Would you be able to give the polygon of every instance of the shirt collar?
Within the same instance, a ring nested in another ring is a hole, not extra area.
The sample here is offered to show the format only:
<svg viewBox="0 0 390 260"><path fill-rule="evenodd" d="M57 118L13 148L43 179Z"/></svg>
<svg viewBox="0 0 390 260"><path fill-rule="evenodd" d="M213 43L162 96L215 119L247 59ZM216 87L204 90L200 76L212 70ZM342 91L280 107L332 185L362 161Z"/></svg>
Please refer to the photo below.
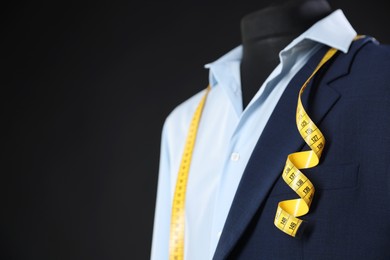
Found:
<svg viewBox="0 0 390 260"><path fill-rule="evenodd" d="M290 43L282 52L296 46L304 40L306 39L329 46L330 47L335 48L345 53L348 51L350 45L357 34L346 18L342 10L338 9L326 17L316 23L312 26L306 31Z"/></svg>
<svg viewBox="0 0 390 260"><path fill-rule="evenodd" d="M280 52L279 56L289 53L293 49L305 46L308 41L312 43L320 43L337 49L345 53L347 52L354 38L357 34L345 16L341 9L336 10L326 17L317 22L295 39ZM213 62L205 65L205 68L210 69L209 80L211 87L215 86L218 82L229 85L235 92L240 84L239 66L242 56L242 46L240 45L227 53L220 58ZM229 78L225 78L227 74L231 74ZM280 62L283 62L282 57Z"/></svg>
<svg viewBox="0 0 390 260"><path fill-rule="evenodd" d="M212 87L216 85L219 81L226 81L233 89L233 91L237 91L237 82L240 87L241 83L240 82L241 80L239 72L239 68L242 57L242 44L227 53L220 58L213 62L209 63L204 66L205 68L210 69L209 78L209 82ZM231 78L227 79L224 75L228 74Z"/></svg>

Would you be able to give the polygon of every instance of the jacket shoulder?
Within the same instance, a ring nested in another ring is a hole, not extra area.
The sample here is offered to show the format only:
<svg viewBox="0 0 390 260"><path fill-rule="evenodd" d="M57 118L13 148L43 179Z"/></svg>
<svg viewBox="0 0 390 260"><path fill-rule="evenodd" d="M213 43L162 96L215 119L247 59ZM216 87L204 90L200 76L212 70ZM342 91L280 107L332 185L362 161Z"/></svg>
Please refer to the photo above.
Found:
<svg viewBox="0 0 390 260"><path fill-rule="evenodd" d="M388 63L390 62L390 44L385 44L378 41L373 37L369 37L362 45L356 53L356 55L369 60Z"/></svg>

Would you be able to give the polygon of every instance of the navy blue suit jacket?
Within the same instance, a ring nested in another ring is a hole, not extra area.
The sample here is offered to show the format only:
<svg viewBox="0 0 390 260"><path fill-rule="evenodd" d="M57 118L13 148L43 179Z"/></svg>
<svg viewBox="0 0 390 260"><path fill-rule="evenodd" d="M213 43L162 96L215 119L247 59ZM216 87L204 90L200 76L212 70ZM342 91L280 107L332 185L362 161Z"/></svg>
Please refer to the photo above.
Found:
<svg viewBox="0 0 390 260"><path fill-rule="evenodd" d="M314 69L328 48L321 49L293 79L282 96L256 146L241 180L214 256L214 260L229 259L390 259L390 48L369 37L354 42L347 53L339 53L319 73L304 92L303 103L310 116L326 137L326 145L319 165L303 171L317 189L309 213L302 217L305 222L305 228L300 238L290 237L276 228L273 223L278 203L283 200L299 198L282 180L281 175L288 154L302 150L309 150L300 136L295 123L295 115L299 89Z"/></svg>

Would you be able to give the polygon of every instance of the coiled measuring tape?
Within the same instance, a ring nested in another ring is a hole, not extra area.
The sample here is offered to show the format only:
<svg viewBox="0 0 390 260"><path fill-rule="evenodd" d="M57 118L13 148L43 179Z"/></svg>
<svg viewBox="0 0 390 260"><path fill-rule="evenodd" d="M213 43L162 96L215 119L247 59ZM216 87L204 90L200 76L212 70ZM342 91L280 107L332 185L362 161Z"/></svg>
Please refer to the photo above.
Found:
<svg viewBox="0 0 390 260"><path fill-rule="evenodd" d="M169 260L180 260L184 259L184 242L185 220L185 204L187 181L194 147L199 123L205 102L208 94L210 90L210 86L208 86L200 102L197 107L192 119L189 129L183 154L177 178L174 195L172 207L170 231L169 252Z"/></svg>
<svg viewBox="0 0 390 260"><path fill-rule="evenodd" d="M287 160L282 175L283 180L288 184L290 188L296 192L300 198L279 202L274 221L275 226L292 237L295 237L302 223L302 219L297 218L308 213L315 192L315 188L311 182L300 170L310 168L316 166L319 162L323 150L325 145L325 138L319 129L307 114L302 104L301 99L302 94L310 81L323 65L333 57L338 51L334 48L330 48L326 53L316 68L300 89L298 100L296 115L296 125L301 136L309 147L309 151L296 152L288 155ZM354 40L365 37L362 35L357 35Z"/></svg>
<svg viewBox="0 0 390 260"><path fill-rule="evenodd" d="M307 114L302 104L301 97L307 85L314 76L319 70L338 50L331 48L326 53L316 68L300 89L298 100L296 115L296 124L300 134L311 150L293 153L288 155L282 176L284 181L297 193L300 198L279 202L275 218L274 223L279 229L291 236L295 237L303 221L297 217L305 215L308 211L314 196L315 189L311 181L299 170L316 166L319 162L325 143L325 138L319 129Z"/></svg>

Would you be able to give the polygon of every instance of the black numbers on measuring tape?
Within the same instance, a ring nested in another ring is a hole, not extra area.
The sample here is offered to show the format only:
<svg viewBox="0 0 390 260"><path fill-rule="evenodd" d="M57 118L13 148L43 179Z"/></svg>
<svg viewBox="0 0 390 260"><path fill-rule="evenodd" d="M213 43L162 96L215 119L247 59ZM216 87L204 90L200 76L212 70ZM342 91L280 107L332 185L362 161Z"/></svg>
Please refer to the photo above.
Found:
<svg viewBox="0 0 390 260"><path fill-rule="evenodd" d="M299 179L298 181L297 179L296 185L299 187L305 182L301 179Z"/></svg>
<svg viewBox="0 0 390 260"><path fill-rule="evenodd" d="M294 230L295 230L295 229L297 225L295 222L291 222L289 228L289 229Z"/></svg>
<svg viewBox="0 0 390 260"><path fill-rule="evenodd" d="M307 135L310 135L313 131L313 129L309 128L305 131Z"/></svg>
<svg viewBox="0 0 390 260"><path fill-rule="evenodd" d="M304 193L307 194L311 191L311 188L308 186L306 186L303 190Z"/></svg>
<svg viewBox="0 0 390 260"><path fill-rule="evenodd" d="M316 135L314 135L311 139L313 143L317 142L319 139L320 138Z"/></svg>

